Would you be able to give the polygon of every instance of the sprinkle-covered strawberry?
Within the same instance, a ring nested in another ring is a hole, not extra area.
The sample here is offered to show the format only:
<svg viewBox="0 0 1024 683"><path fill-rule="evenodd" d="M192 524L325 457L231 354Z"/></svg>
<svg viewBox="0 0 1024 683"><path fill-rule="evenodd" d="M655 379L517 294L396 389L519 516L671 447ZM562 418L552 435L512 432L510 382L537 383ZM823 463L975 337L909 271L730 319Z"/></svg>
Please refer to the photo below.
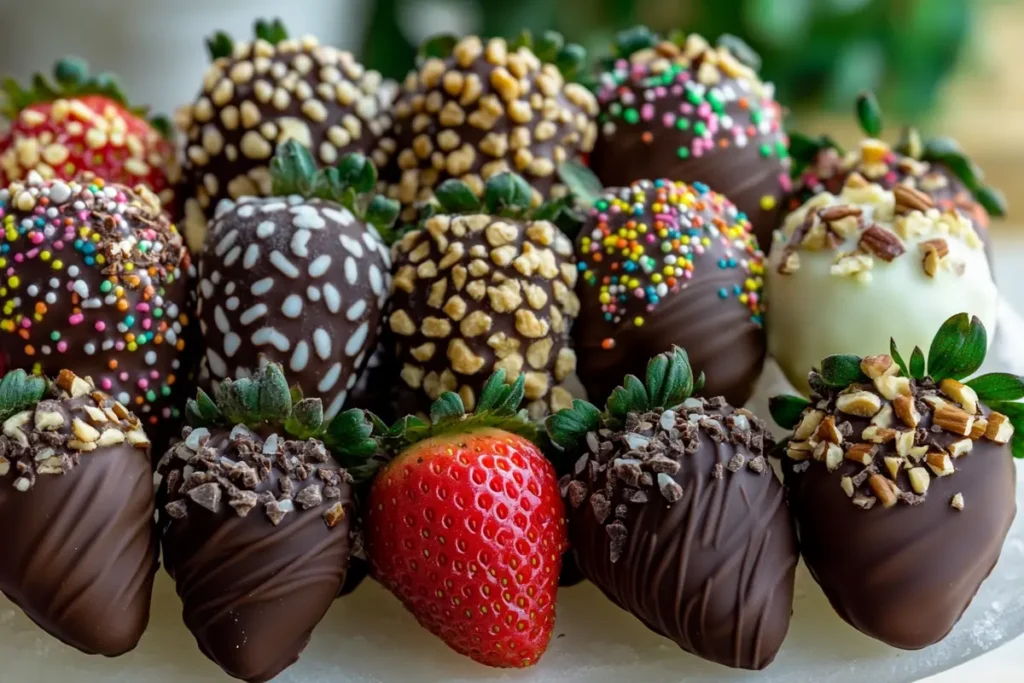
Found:
<svg viewBox="0 0 1024 683"><path fill-rule="evenodd" d="M293 140L283 144L271 165L274 196L222 200L199 262L198 316L206 348L200 375L215 387L224 379L249 376L257 370L263 357L286 366L293 381L309 396L323 399L327 419L339 413L377 346L390 284L390 256L385 238L398 214L397 203L371 193L377 178L373 164L360 154L348 155L335 167L318 170L310 152Z"/></svg>
<svg viewBox="0 0 1024 683"><path fill-rule="evenodd" d="M704 383L703 375L695 379L684 351L679 348L650 360L645 383L631 374L611 395L603 412L583 400L547 419L547 432L571 471L559 482L567 503L572 551L582 573L616 603L654 631L676 642L682 648L708 660L736 668L761 669L772 662L786 635L792 610L797 543L781 487L765 457L774 443L763 422L747 410L728 405L722 397L707 399L691 397Z"/></svg>
<svg viewBox="0 0 1024 683"><path fill-rule="evenodd" d="M827 357L809 377L811 401L795 396L773 397L770 406L777 424L794 432L780 450L788 493L806 565L840 616L863 633L900 649L921 649L942 640L956 624L995 565L1016 512L1014 455L1023 457L1024 384L1018 376L996 373L970 378L985 358L986 332L979 320L960 313L946 321L933 339L927 356L917 347L906 361L892 343L891 354L864 357L845 355Z"/></svg>
<svg viewBox="0 0 1024 683"><path fill-rule="evenodd" d="M189 401L187 411L192 426L184 428L181 441L166 454L160 464L159 523L165 565L183 602L183 617L202 651L233 677L256 683L270 680L298 659L312 632L343 587L350 556L352 523L355 517L351 477L339 463L339 458L365 458L375 450L377 444L368 438L373 428L357 409L325 422L321 400L304 398L289 389L280 365L270 364L252 378L222 383L214 400L200 390L196 400Z"/></svg>
<svg viewBox="0 0 1024 683"><path fill-rule="evenodd" d="M378 425L381 442L398 452L373 481L368 503L366 535L367 549L375 577L398 597L420 623L456 651L493 667L525 667L535 664L544 653L552 634L561 557L567 546L564 510L553 468L531 440L537 432L517 411L524 394L524 376L509 386L502 370L492 376L478 399L475 412L467 415L459 395L447 392L432 407L430 424L409 416L389 430Z"/></svg>
<svg viewBox="0 0 1024 683"><path fill-rule="evenodd" d="M88 654L119 656L135 648L148 624L153 580L157 567L157 544L153 520L154 492L148 438L139 419L122 404L98 389L90 380L63 369L53 383L15 369L0 380L0 541L0 591L46 631L68 645Z"/></svg>
<svg viewBox="0 0 1024 683"><path fill-rule="evenodd" d="M172 208L174 197L172 186L179 173L173 145L169 139L169 121L163 117L148 118L148 109L131 106L115 77L107 72L90 76L87 63L77 58L64 58L54 68L55 85L37 74L30 88L23 88L11 79L4 80L2 89L7 101L0 114L10 121L10 128L0 139L0 185L27 178L29 172L36 171L46 180L57 179L70 180L83 172L90 172L109 181L132 187L142 183L157 194L165 208Z"/></svg>

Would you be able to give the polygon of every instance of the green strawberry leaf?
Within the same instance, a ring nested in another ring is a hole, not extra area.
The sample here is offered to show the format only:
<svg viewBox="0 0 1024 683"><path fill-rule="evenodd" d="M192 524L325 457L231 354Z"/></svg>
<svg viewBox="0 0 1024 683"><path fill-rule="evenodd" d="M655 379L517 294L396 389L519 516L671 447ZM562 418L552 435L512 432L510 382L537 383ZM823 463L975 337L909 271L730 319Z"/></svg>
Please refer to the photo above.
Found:
<svg viewBox="0 0 1024 683"><path fill-rule="evenodd" d="M531 48L536 56L543 62L556 64L560 54L565 46L565 40L563 35L555 31L548 30L543 32L535 41L531 40L532 45L528 44L525 47Z"/></svg>
<svg viewBox="0 0 1024 683"><path fill-rule="evenodd" d="M323 432L323 442L335 455L344 467L364 464L369 457L374 455L378 449L378 442L372 438L374 430L373 423L369 420L365 411L353 408L340 413L332 419Z"/></svg>
<svg viewBox="0 0 1024 683"><path fill-rule="evenodd" d="M615 388L607 401L606 410L610 417L619 422L624 422L629 413L639 413L648 410L649 405L647 392L642 382L637 377L627 374L622 385Z"/></svg>
<svg viewBox="0 0 1024 683"><path fill-rule="evenodd" d="M615 56L621 58L628 58L635 53L645 49L653 48L658 42L658 36L646 26L639 25L619 32L616 36L613 48Z"/></svg>
<svg viewBox="0 0 1024 683"><path fill-rule="evenodd" d="M375 195L371 200L364 215L364 220L376 227L383 237L392 231L392 227L398 218L401 208L399 203L382 195ZM385 242L389 244L393 242L393 238L388 240L385 236Z"/></svg>
<svg viewBox="0 0 1024 683"><path fill-rule="evenodd" d="M230 57L234 51L234 42L230 35L222 31L218 31L206 39L206 45L209 57L211 61L216 61L217 59Z"/></svg>
<svg viewBox="0 0 1024 683"><path fill-rule="evenodd" d="M337 167L343 184L354 188L357 193L365 193L373 190L377 182L377 171L375 165L364 155L357 153L352 153L347 155L339 162Z"/></svg>
<svg viewBox="0 0 1024 683"><path fill-rule="evenodd" d="M258 391L258 416L261 421L282 421L286 420L292 408L290 388L280 365L270 363L259 371L255 377Z"/></svg>
<svg viewBox="0 0 1024 683"><path fill-rule="evenodd" d="M559 70L566 81L574 82L578 80L588 65L588 56L586 48L579 44L573 43L565 46L558 50L554 60L543 59L543 61L553 63Z"/></svg>
<svg viewBox="0 0 1024 683"><path fill-rule="evenodd" d="M493 176L486 182L484 190L484 204L487 210L491 215L504 216L520 216L530 209L533 197L532 187L521 176L508 172L502 172Z"/></svg>
<svg viewBox="0 0 1024 683"><path fill-rule="evenodd" d="M583 400L575 399L572 404L572 408L562 410L548 417L545 422L545 428L551 442L559 449L574 454L581 451L584 447L587 433L598 430L601 423L601 412L597 407Z"/></svg>
<svg viewBox="0 0 1024 683"><path fill-rule="evenodd" d="M272 45L276 45L288 38L288 33L281 19L276 18L271 21L263 19L259 19L255 22L254 31L256 38L266 41Z"/></svg>
<svg viewBox="0 0 1024 683"><path fill-rule="evenodd" d="M972 191L976 201L986 210L990 216L997 217L1005 217L1008 210L1008 204L1005 195L999 190L991 186L984 185Z"/></svg>
<svg viewBox="0 0 1024 683"><path fill-rule="evenodd" d="M298 439L304 440L317 436L323 427L324 421L324 411L322 401L318 399L302 399L291 408L291 413L284 422L286 432Z"/></svg>
<svg viewBox="0 0 1024 683"><path fill-rule="evenodd" d="M447 33L441 33L433 36L424 41L419 48L419 55L420 59L433 58L446 59L452 55L455 47L458 42L458 37L453 34Z"/></svg>
<svg viewBox="0 0 1024 683"><path fill-rule="evenodd" d="M856 102L856 113L859 125L862 129L869 137L876 138L880 136L883 128L882 121L882 113L881 108L873 92L868 91L864 91L858 96Z"/></svg>
<svg viewBox="0 0 1024 683"><path fill-rule="evenodd" d="M647 409L660 407L668 409L677 406L691 396L694 390L694 379L686 351L679 347L673 347L671 352L660 354L649 361L646 376L647 381L646 390L648 401Z"/></svg>
<svg viewBox="0 0 1024 683"><path fill-rule="evenodd" d="M890 341L890 354L903 376L910 376L907 365L898 350L895 340L891 336Z"/></svg>
<svg viewBox="0 0 1024 683"><path fill-rule="evenodd" d="M435 191L435 196L444 214L464 214L478 212L482 206L480 198L475 195L469 185L462 181L455 179L447 179Z"/></svg>
<svg viewBox="0 0 1024 683"><path fill-rule="evenodd" d="M924 355L920 348L915 346L911 356L910 365L910 373L913 378L917 380L923 380L926 376L926 364Z"/></svg>
<svg viewBox="0 0 1024 683"><path fill-rule="evenodd" d="M604 186L594 173L588 168L577 161L572 160L562 163L558 168L558 175L578 204L587 207L593 206L602 196L604 192Z"/></svg>
<svg viewBox="0 0 1024 683"><path fill-rule="evenodd" d="M270 164L270 170L272 182L272 195L279 196L299 195L304 196L317 184L314 180L317 171L317 167L310 150L294 139L285 142L278 146L276 153Z"/></svg>
<svg viewBox="0 0 1024 683"><path fill-rule="evenodd" d="M49 386L47 380L41 377L30 375L20 368L7 373L0 382L0 422L4 421L13 415L35 406L42 398Z"/></svg>
<svg viewBox="0 0 1024 683"><path fill-rule="evenodd" d="M933 339L928 354L928 375L937 383L947 378L960 380L971 375L978 370L984 361L987 350L987 333L981 321L976 317L970 318L966 312L953 316L943 323Z"/></svg>
<svg viewBox="0 0 1024 683"><path fill-rule="evenodd" d="M769 410L773 419L781 428L789 430L793 429L800 423L804 410L812 404L802 397L789 395L770 396L769 403Z"/></svg>
<svg viewBox="0 0 1024 683"><path fill-rule="evenodd" d="M77 57L65 57L57 62L54 71L55 80L66 89L72 89L81 85L87 81L89 77L89 67L86 61Z"/></svg>
<svg viewBox="0 0 1024 683"><path fill-rule="evenodd" d="M465 407L461 398L458 394L449 391L442 394L440 398L431 405L430 414L431 421L435 426L446 420L453 420L463 418L466 414Z"/></svg>
<svg viewBox="0 0 1024 683"><path fill-rule="evenodd" d="M866 381L866 377L861 369L861 363L862 359L858 356L845 354L829 356L822 361L821 375L827 385L831 387L845 387L855 383Z"/></svg>
<svg viewBox="0 0 1024 683"><path fill-rule="evenodd" d="M1024 381L1021 377L1007 373L991 373L974 378L965 384L975 391L978 397L983 403L988 404L994 401L1016 401L1024 398Z"/></svg>

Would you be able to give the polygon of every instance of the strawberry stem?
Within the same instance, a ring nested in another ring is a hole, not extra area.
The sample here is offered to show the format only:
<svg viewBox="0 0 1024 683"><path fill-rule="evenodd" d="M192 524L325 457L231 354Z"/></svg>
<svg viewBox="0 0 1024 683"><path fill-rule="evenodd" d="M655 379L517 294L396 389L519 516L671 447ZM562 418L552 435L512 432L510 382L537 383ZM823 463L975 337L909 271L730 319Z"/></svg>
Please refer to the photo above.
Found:
<svg viewBox="0 0 1024 683"><path fill-rule="evenodd" d="M39 376L30 376L22 368L7 373L0 381L0 423L17 413L32 407L39 402L45 393L49 385L48 381L44 378Z"/></svg>

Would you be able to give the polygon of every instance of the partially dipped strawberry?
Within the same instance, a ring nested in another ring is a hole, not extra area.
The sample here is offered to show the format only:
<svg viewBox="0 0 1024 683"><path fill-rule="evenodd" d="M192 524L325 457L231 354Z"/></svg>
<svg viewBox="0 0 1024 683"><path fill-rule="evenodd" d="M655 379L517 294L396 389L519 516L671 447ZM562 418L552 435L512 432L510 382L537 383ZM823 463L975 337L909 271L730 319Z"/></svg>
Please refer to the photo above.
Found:
<svg viewBox="0 0 1024 683"><path fill-rule="evenodd" d="M504 371L498 371L487 384L473 414L467 415L457 394L445 393L432 407L430 424L408 417L382 436L398 446L399 453L374 480L369 499L366 532L367 550L375 577L398 597L422 625L459 653L493 667L526 667L536 664L545 651L552 635L561 556L567 545L564 510L553 468L530 438L536 433L516 412L524 394L522 374L514 385L506 385Z"/></svg>
<svg viewBox="0 0 1024 683"><path fill-rule="evenodd" d="M771 399L772 416L782 427L793 430L782 459L786 487L806 565L840 617L865 634L899 649L919 649L942 641L959 620L998 561L1016 511L1016 469L1012 455L1024 456L1024 442L1019 435L1024 424L1024 382L1017 376L997 372L968 379L984 362L987 335L979 320L963 313L946 320L934 338L927 354L916 347L906 363L892 342L890 355L869 356L837 355L823 359L820 372L810 372L811 402L791 395Z"/></svg>
<svg viewBox="0 0 1024 683"><path fill-rule="evenodd" d="M148 623L153 580L157 567L157 548L153 517L154 497L148 439L138 418L92 383L64 369L50 387L45 379L15 369L0 380L0 543L0 591L46 632L82 652L113 657L134 650Z"/></svg>
<svg viewBox="0 0 1024 683"><path fill-rule="evenodd" d="M183 617L203 653L236 678L258 683L272 679L297 660L315 628L343 587L351 553L350 533L355 514L351 478L337 458L369 454L377 445L367 438L372 430L361 411L349 411L325 423L321 400L292 397L280 366L271 363L249 379L222 382L215 401L200 391L197 400L189 402L188 413L193 426L184 428L183 441L170 450L161 462L160 529L165 564L183 602Z"/></svg>
<svg viewBox="0 0 1024 683"><path fill-rule="evenodd" d="M169 122L161 117L149 118L146 109L131 106L115 78L109 73L90 75L85 61L66 57L54 66L55 85L37 74L28 90L9 79L2 84L7 100L0 114L10 121L10 129L0 139L0 185L27 178L30 171L37 171L45 179L71 180L84 171L131 188L142 183L159 196L164 207L169 209L174 199L172 187L178 176L174 149L169 137Z"/></svg>

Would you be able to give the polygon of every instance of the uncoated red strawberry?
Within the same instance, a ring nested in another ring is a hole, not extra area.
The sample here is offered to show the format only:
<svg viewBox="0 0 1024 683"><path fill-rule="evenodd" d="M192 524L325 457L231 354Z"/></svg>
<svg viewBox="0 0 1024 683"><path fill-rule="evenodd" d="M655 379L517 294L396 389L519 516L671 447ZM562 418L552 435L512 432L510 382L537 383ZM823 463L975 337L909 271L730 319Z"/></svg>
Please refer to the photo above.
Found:
<svg viewBox="0 0 1024 683"><path fill-rule="evenodd" d="M25 178L34 170L45 179L59 178L70 181L83 171L131 187L144 184L160 197L164 206L169 207L173 201L172 180L169 176L178 176L173 146L167 136L167 122L159 119L148 120L144 109L131 108L115 80L107 74L90 77L85 63L76 59L60 60L55 69L56 87L37 75L30 89L23 89L10 79L2 84L7 106L0 113L11 121L10 129L0 139L0 185Z"/></svg>
<svg viewBox="0 0 1024 683"><path fill-rule="evenodd" d="M484 664L497 667L527 667L536 663L549 645L555 618L555 605L562 554L567 547L565 516L553 467L531 441L501 429L485 428L428 438L404 450L377 478L370 493L367 527L368 552L376 578L404 602L420 623L458 652Z"/></svg>

